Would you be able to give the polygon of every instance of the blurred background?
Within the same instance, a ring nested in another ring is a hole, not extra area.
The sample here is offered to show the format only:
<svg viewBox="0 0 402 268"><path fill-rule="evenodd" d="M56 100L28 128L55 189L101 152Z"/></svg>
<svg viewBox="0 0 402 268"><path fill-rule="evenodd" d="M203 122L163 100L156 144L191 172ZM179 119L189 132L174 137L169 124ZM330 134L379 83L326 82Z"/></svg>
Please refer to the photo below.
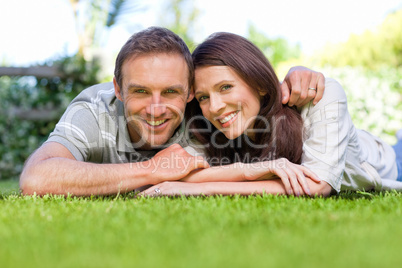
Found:
<svg viewBox="0 0 402 268"><path fill-rule="evenodd" d="M111 81L114 68L114 61L120 48L133 33L153 25L164 26L179 34L192 50L210 34L217 31L225 31L239 34L251 40L261 49L275 68L282 80L291 66L303 65L321 72L326 76L336 78L345 88L349 102L349 110L357 127L370 131L391 144L395 143L395 132L402 127L402 0L369 1L365 0L343 1L296 0L266 1L257 0L239 1L211 0L38 0L0 0L0 180L17 178L27 157L44 142L70 101L81 91L91 85L102 82Z"/></svg>

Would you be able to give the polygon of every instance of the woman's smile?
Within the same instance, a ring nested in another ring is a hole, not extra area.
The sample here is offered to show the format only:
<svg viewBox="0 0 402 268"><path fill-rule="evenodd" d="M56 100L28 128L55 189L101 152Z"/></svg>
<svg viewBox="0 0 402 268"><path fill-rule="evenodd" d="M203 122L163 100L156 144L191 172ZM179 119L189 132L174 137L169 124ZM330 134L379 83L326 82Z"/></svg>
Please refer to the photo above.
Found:
<svg viewBox="0 0 402 268"><path fill-rule="evenodd" d="M234 122L237 118L237 116L240 111L239 110L234 112L233 112L228 115L224 116L225 117L216 119L223 125L221 126L225 128L227 127Z"/></svg>

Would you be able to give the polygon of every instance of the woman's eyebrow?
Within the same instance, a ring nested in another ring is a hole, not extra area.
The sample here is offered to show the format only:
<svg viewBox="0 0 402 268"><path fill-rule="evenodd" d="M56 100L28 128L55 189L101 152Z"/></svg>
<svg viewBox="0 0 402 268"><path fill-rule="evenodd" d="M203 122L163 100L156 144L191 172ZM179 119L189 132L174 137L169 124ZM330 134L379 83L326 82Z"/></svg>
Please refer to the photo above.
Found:
<svg viewBox="0 0 402 268"><path fill-rule="evenodd" d="M217 88L218 87L222 84L231 83L235 83L235 81L231 80L222 80L213 85L213 88ZM202 91L198 91L198 93L196 89L195 92L195 97L203 93Z"/></svg>
<svg viewBox="0 0 402 268"><path fill-rule="evenodd" d="M215 88L222 84L229 83L233 83L236 81L230 80L221 80L221 81L217 83L212 87Z"/></svg>
<svg viewBox="0 0 402 268"><path fill-rule="evenodd" d="M195 91L195 97L197 97L197 96L202 94L204 92L200 91Z"/></svg>

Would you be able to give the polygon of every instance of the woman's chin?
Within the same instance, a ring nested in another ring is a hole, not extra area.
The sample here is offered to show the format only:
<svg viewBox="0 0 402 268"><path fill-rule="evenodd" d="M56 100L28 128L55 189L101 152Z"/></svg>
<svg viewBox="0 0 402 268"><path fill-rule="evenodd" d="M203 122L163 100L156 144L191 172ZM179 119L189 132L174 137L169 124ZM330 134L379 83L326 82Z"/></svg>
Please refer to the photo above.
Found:
<svg viewBox="0 0 402 268"><path fill-rule="evenodd" d="M224 133L225 137L230 140L233 140L239 137L240 135L232 133Z"/></svg>

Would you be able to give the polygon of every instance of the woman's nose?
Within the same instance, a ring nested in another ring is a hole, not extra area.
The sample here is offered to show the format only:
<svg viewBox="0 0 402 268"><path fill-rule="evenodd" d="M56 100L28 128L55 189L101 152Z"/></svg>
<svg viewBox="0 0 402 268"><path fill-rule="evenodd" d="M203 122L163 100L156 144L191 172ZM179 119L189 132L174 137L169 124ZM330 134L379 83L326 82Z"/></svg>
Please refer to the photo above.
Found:
<svg viewBox="0 0 402 268"><path fill-rule="evenodd" d="M217 113L223 109L226 105L224 101L218 96L210 96L210 105L209 109L211 113Z"/></svg>

